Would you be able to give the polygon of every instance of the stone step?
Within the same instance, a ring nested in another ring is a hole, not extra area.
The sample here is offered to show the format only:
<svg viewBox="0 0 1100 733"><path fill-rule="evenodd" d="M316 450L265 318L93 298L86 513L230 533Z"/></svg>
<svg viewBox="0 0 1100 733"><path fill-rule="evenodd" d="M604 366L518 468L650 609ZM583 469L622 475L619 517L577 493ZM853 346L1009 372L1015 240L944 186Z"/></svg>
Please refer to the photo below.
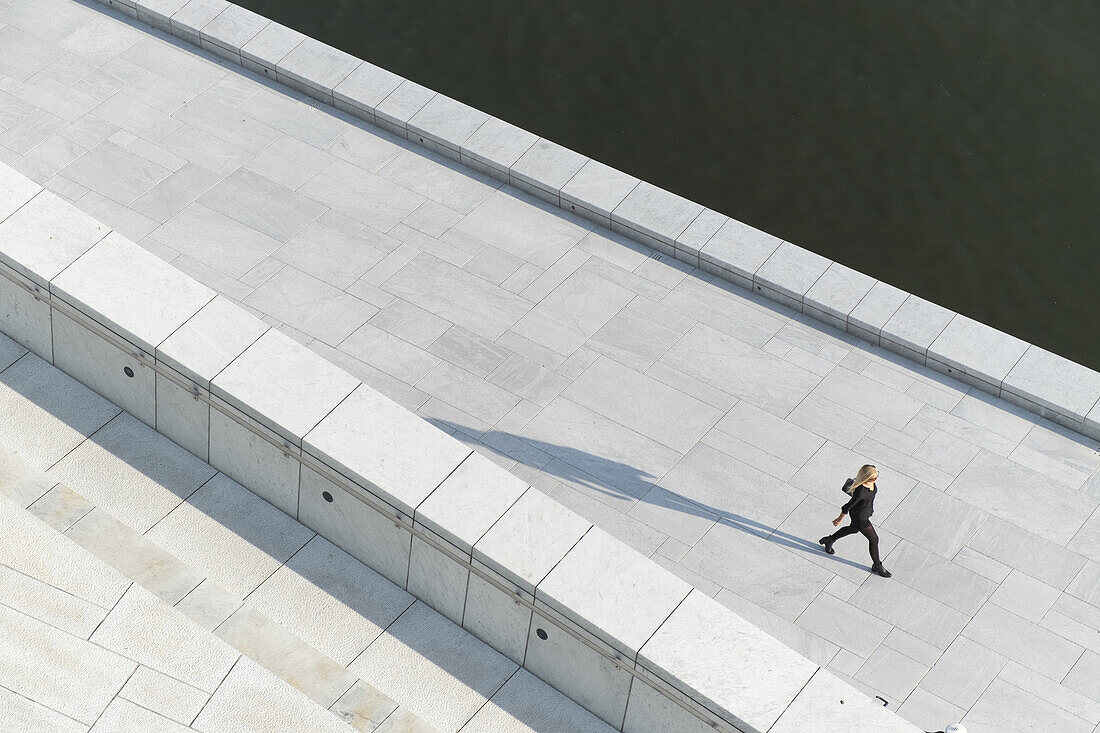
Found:
<svg viewBox="0 0 1100 733"><path fill-rule="evenodd" d="M430 733L434 728L254 608L208 582L200 573L122 524L67 487L57 483L24 511L3 491L0 523L10 544L0 566L4 579L0 602L10 610L4 624L9 635L17 628L24 641L57 650L75 645L83 648L69 656L76 659L102 645L117 670L126 670L125 658L138 664L141 673L118 694L123 703L112 699L105 713L132 727L143 723L143 716L160 715L181 724L193 722L194 730L219 729L251 719L265 719L284 730L317 727L322 730ZM204 682L222 696L216 699L202 692ZM74 702L81 697L79 685L68 686ZM122 591L109 610L102 606ZM9 467L15 462L9 453L4 460ZM67 709L80 710L87 700ZM127 703L150 709L142 712ZM279 680L296 689L290 692Z"/></svg>
<svg viewBox="0 0 1100 733"><path fill-rule="evenodd" d="M341 728L386 733L430 731L515 733L549 730L607 733L611 728L509 660L307 528L36 357L26 354L0 373L0 492L14 502L8 515L25 506L23 524L38 523L36 551L8 550L17 571L64 594L80 590L97 609L77 630L90 632L125 597L123 609L157 607L213 647L230 650L251 673L284 682L318 711L327 710ZM240 690L253 690L258 682L240 680ZM235 711L245 716L250 703L238 701ZM304 730L310 726L289 725L267 729ZM65 567L84 568L73 578Z"/></svg>

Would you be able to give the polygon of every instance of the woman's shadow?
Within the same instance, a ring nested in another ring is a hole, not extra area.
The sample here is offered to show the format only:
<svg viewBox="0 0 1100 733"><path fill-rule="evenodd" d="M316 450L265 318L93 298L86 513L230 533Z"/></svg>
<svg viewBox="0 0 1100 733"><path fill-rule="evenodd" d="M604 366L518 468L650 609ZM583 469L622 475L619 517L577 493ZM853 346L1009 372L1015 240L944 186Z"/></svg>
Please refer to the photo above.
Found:
<svg viewBox="0 0 1100 733"><path fill-rule="evenodd" d="M652 475L633 466L577 449L497 430L489 430L476 439L472 434L478 431L456 423L434 418L425 419L450 433L460 432L465 440L481 446L485 449L572 484L613 497L631 499L706 519L716 520L726 525L787 548L825 558L822 548L816 540L810 540L782 531L775 527L731 511L693 500L659 486ZM866 565L833 555L828 560L864 570ZM650 491L655 487L661 488L659 492Z"/></svg>

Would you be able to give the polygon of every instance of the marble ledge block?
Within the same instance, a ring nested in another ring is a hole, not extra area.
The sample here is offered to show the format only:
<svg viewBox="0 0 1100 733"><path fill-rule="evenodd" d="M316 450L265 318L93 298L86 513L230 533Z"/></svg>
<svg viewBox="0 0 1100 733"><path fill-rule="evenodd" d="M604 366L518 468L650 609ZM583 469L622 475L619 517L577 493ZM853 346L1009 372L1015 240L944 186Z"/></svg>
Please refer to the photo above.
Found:
<svg viewBox="0 0 1100 733"><path fill-rule="evenodd" d="M646 643L638 657L638 665L648 670L692 699L697 700L735 726L756 730L768 730L813 675L818 666L694 588L690 593Z"/></svg>
<svg viewBox="0 0 1100 733"><path fill-rule="evenodd" d="M696 219L703 211L703 207L682 197L645 182L640 182L611 213L613 228L616 223L630 231L640 233L663 245L661 250L670 253L674 250L677 239Z"/></svg>
<svg viewBox="0 0 1100 733"><path fill-rule="evenodd" d="M588 162L588 158L551 141L540 138L529 147L509 169L509 184L557 206L561 205L560 193L563 186Z"/></svg>
<svg viewBox="0 0 1100 733"><path fill-rule="evenodd" d="M337 107L360 115L364 115L369 119L374 119L376 109L381 102L398 88L403 81L402 77L368 62L364 62L333 88L333 97Z"/></svg>
<svg viewBox="0 0 1100 733"><path fill-rule="evenodd" d="M415 509L414 522L441 537L469 560L472 556L472 547L515 503L528 490L528 485L475 450Z"/></svg>
<svg viewBox="0 0 1100 733"><path fill-rule="evenodd" d="M820 317L843 331L848 321L848 316L871 290L876 281L869 276L835 262L830 262L826 270L806 292L804 299L804 309L816 317Z"/></svg>
<svg viewBox="0 0 1100 733"><path fill-rule="evenodd" d="M533 598L537 586L558 563L594 525L536 489L530 487L493 525L475 544L472 551L474 561L489 568Z"/></svg>
<svg viewBox="0 0 1100 733"><path fill-rule="evenodd" d="M301 472L298 520L404 590L407 586L412 536L407 527L402 526L393 518L380 513L334 483L304 465Z"/></svg>
<svg viewBox="0 0 1100 733"><path fill-rule="evenodd" d="M691 263L695 266L699 265L701 250L705 245L722 227L730 218L710 209L703 209L698 215L676 239L674 244L678 259ZM679 256L681 252L688 256L687 260Z"/></svg>
<svg viewBox="0 0 1100 733"><path fill-rule="evenodd" d="M4 164L0 164L0 223L33 198L43 190L41 186Z"/></svg>
<svg viewBox="0 0 1100 733"><path fill-rule="evenodd" d="M47 294L39 292L31 282L1 263L0 265L0 307L0 331L48 362L53 362L52 310Z"/></svg>
<svg viewBox="0 0 1100 733"><path fill-rule="evenodd" d="M40 290L49 291L50 281L109 233L109 228L48 191L42 190L0 223L0 261L35 284Z"/></svg>
<svg viewBox="0 0 1100 733"><path fill-rule="evenodd" d="M277 76L276 68L279 62L306 38L304 34L275 22L271 22L239 49L243 66L274 80Z"/></svg>
<svg viewBox="0 0 1100 733"><path fill-rule="evenodd" d="M271 22L265 17L238 5L231 4L208 23L201 28L199 34L201 46L212 53L241 62L241 49L245 46Z"/></svg>
<svg viewBox="0 0 1100 733"><path fill-rule="evenodd" d="M774 253L782 243L780 239L736 220L727 219L700 250L700 267L712 271L717 268L719 272L726 271L738 277L733 281L742 284L746 283L749 290L754 287L753 278L756 272Z"/></svg>
<svg viewBox="0 0 1100 733"><path fill-rule="evenodd" d="M461 162L508 184L510 168L539 140L537 136L516 126L494 117L489 117L478 129L471 134L459 148Z"/></svg>
<svg viewBox="0 0 1100 733"><path fill-rule="evenodd" d="M82 255L50 282L52 293L111 330L150 356L155 354L156 346L214 298L216 293L116 232L112 232Z"/></svg>
<svg viewBox="0 0 1100 733"><path fill-rule="evenodd" d="M257 339L215 377L210 384L211 393L271 430L293 445L301 445L302 438L362 383L358 380L291 338L274 329L270 329Z"/></svg>
<svg viewBox="0 0 1100 733"><path fill-rule="evenodd" d="M207 460L212 466L293 518L298 515L299 486L301 466L298 456L299 448L286 442L283 438L234 408L213 397L214 406L209 411L209 452Z"/></svg>
<svg viewBox="0 0 1100 733"><path fill-rule="evenodd" d="M633 661L641 647L689 593L691 586L600 529L594 527L579 541L536 588L536 601L545 604L613 648L625 660Z"/></svg>
<svg viewBox="0 0 1100 733"><path fill-rule="evenodd" d="M156 401L156 430L204 461L209 461L210 406L202 397L209 397L209 391L168 367L160 367L180 381L175 381L164 373L157 373L155 377Z"/></svg>
<svg viewBox="0 0 1100 733"><path fill-rule="evenodd" d="M632 228L626 224L612 220L611 225L612 231L630 238L637 242L646 246L661 254L675 257L676 252L674 244L670 244L659 238L655 237L648 233ZM586 212L582 211L582 215L591 220L596 221L592 216L588 216Z"/></svg>
<svg viewBox="0 0 1100 733"><path fill-rule="evenodd" d="M1091 413L1094 421L1097 414L1095 407L1100 396L1100 373L1031 344L1005 377L1001 386L1002 394L1006 399L1021 398L1041 407L1044 415L1059 414L1083 424Z"/></svg>
<svg viewBox="0 0 1100 733"><path fill-rule="evenodd" d="M117 11L129 17L137 18L137 10L135 0L97 0L100 4Z"/></svg>
<svg viewBox="0 0 1100 733"><path fill-rule="evenodd" d="M956 376L962 375L981 382L979 386L995 394L999 391L1001 383L1027 350L1028 343L962 315L956 314L928 348L929 364L937 363Z"/></svg>
<svg viewBox="0 0 1100 733"><path fill-rule="evenodd" d="M628 669L557 626L542 612L534 612L531 619L524 664L525 668L593 713L617 730L622 728L633 675Z"/></svg>
<svg viewBox="0 0 1100 733"><path fill-rule="evenodd" d="M170 367L195 383L208 390L212 380L269 329L268 325L232 302L224 296L218 295L203 307L157 346L155 356L158 364Z"/></svg>
<svg viewBox="0 0 1100 733"><path fill-rule="evenodd" d="M849 328L855 328L858 336L863 332L874 337L867 339L873 343L879 343L881 329L897 311L908 296L907 292L877 280L868 292L848 315Z"/></svg>
<svg viewBox="0 0 1100 733"><path fill-rule="evenodd" d="M561 206L608 228L612 228L611 213L640 183L638 179L595 160L589 160L560 188Z"/></svg>
<svg viewBox="0 0 1100 733"><path fill-rule="evenodd" d="M1091 439L1100 441L1100 399L1086 417L1080 428L1081 432Z"/></svg>
<svg viewBox="0 0 1100 733"><path fill-rule="evenodd" d="M355 484L395 508L411 524L416 508L471 454L471 449L391 400L365 385L361 385L306 434L303 444L304 451L329 466Z"/></svg>
<svg viewBox="0 0 1100 733"><path fill-rule="evenodd" d="M314 39L306 37L276 63L276 72L280 81L288 81L316 98L332 103L333 99L332 90L362 63L359 59Z"/></svg>
<svg viewBox="0 0 1100 733"><path fill-rule="evenodd" d="M740 272L734 271L700 257L698 267L705 272L718 277L750 291L754 290L754 285L751 276L746 276Z"/></svg>
<svg viewBox="0 0 1100 733"><path fill-rule="evenodd" d="M171 17L187 4L188 0L138 0L135 2L137 19L165 32L171 32Z"/></svg>
<svg viewBox="0 0 1100 733"><path fill-rule="evenodd" d="M949 310L917 296L909 294L881 329L880 338L882 345L888 349L909 357L921 365L926 363L928 349L956 314Z"/></svg>
<svg viewBox="0 0 1100 733"><path fill-rule="evenodd" d="M796 309L800 310L806 293L821 277L832 263L828 259L810 251L784 241L754 274L754 283L765 291L769 290L780 294L784 301L797 303Z"/></svg>
<svg viewBox="0 0 1100 733"><path fill-rule="evenodd" d="M469 565L456 561L455 556L463 557L463 553L444 539L421 526L416 526L419 531L431 538L432 543L415 534L412 539L407 591L421 600L456 624L462 625L470 571Z"/></svg>
<svg viewBox="0 0 1100 733"><path fill-rule="evenodd" d="M623 729L624 733L665 733L670 730L679 733L712 733L716 729L706 722L640 679L636 679L631 687Z"/></svg>
<svg viewBox="0 0 1100 733"><path fill-rule="evenodd" d="M408 130L408 121L412 118L436 95L434 91L408 80L402 80L400 84L379 103L374 110L375 120L377 125L403 138L408 138L416 142L417 138L410 137Z"/></svg>
<svg viewBox="0 0 1100 733"><path fill-rule="evenodd" d="M190 0L172 16L170 22L170 30L173 34L197 46L201 45L200 30L231 6L228 0Z"/></svg>
<svg viewBox="0 0 1100 733"><path fill-rule="evenodd" d="M151 427L155 427L155 373L138 354L125 351L111 344L55 309L52 315L53 341L53 365Z"/></svg>
<svg viewBox="0 0 1100 733"><path fill-rule="evenodd" d="M468 631L520 665L524 664L527 643L532 615L533 596L475 560L473 564L476 569L491 578L492 582L473 570L469 575L462 625Z"/></svg>
<svg viewBox="0 0 1100 733"><path fill-rule="evenodd" d="M411 139L415 134L417 141L422 139L425 144L430 142L436 150L453 159L459 160L459 153L463 143L489 119L489 115L465 104L441 94L437 94L410 118L407 124L408 133Z"/></svg>

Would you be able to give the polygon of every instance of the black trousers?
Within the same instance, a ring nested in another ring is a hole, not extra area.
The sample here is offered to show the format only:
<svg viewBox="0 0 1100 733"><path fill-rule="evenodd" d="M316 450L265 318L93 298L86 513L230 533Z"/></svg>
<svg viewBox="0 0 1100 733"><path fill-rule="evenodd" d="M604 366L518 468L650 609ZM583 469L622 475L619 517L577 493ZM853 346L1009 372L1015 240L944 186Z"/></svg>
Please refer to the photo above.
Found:
<svg viewBox="0 0 1100 733"><path fill-rule="evenodd" d="M830 541L834 542L839 539L846 536L858 533L862 533L869 540L869 551L873 564L881 564L881 560L879 554L879 538L873 526L869 522L862 526L857 526L853 523L839 530L830 536Z"/></svg>

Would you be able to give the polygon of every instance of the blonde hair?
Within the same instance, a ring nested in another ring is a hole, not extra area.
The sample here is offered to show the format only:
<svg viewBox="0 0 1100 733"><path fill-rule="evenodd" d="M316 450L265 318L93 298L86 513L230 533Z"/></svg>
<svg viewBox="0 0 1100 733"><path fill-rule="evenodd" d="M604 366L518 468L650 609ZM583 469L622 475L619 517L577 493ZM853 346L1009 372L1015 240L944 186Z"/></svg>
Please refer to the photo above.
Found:
<svg viewBox="0 0 1100 733"><path fill-rule="evenodd" d="M868 464L861 467L853 480L852 486L855 487L861 486L874 476L877 476L877 469L874 465Z"/></svg>

